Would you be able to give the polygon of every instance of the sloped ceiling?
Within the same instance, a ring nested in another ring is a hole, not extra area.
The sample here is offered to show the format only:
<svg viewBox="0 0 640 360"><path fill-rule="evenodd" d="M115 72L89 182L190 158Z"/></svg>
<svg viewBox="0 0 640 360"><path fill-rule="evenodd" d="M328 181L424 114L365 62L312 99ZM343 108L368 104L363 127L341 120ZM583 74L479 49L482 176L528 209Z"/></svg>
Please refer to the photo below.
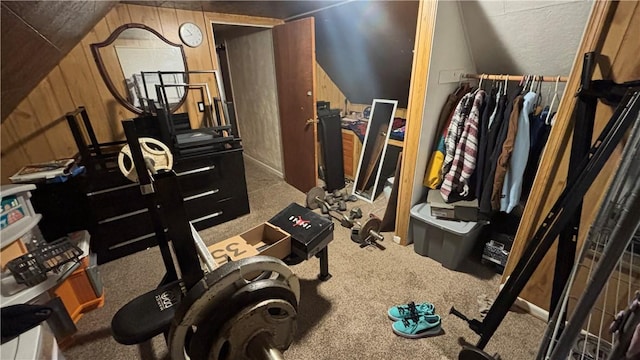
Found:
<svg viewBox="0 0 640 360"><path fill-rule="evenodd" d="M321 11L314 14L316 26L316 60L352 103L370 104L374 98L398 100L398 107L407 107L418 7L418 1L355 1Z"/></svg>
<svg viewBox="0 0 640 360"><path fill-rule="evenodd" d="M18 104L88 32L118 1L1 1L1 24L1 114L3 121Z"/></svg>
<svg viewBox="0 0 640 360"><path fill-rule="evenodd" d="M585 0L522 1L468 0L460 3L470 49L478 72L493 74L518 74L561 75L565 76L569 75L575 54L580 42L593 2Z"/></svg>

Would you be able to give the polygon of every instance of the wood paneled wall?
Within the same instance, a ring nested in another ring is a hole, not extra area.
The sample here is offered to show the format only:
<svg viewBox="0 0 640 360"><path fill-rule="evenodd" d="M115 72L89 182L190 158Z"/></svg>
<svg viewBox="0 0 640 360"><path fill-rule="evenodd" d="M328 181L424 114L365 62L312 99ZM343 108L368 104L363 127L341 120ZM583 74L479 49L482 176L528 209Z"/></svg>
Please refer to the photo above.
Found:
<svg viewBox="0 0 640 360"><path fill-rule="evenodd" d="M640 3L622 1L613 3L597 2L595 9L603 7L611 8L607 18L604 14L587 27L587 33L579 50L572 74L576 83L569 83L566 89L577 89L583 54L588 51L594 51L607 56L609 64L601 63L593 74L593 79L611 79L617 82L623 82L640 78L640 64L637 60L637 55L640 51L640 32L637 27L640 22ZM511 273L522 253L524 248L543 220L565 186L570 152L571 131L563 131L571 125L570 115L575 101L571 92L564 96L560 107L565 113L560 112L551 134L545 151L542 156L538 172L509 259L503 280ZM613 176L620 157L621 144L585 195L578 239L578 249L582 244L598 210L606 189ZM555 245L541 263L519 297L544 309L548 309L554 272L556 250ZM594 130L594 138L598 136L613 113L613 109L600 103L597 109ZM602 33L592 34L600 23L604 24ZM604 13L600 11L593 14Z"/></svg>
<svg viewBox="0 0 640 360"><path fill-rule="evenodd" d="M272 26L283 22L282 20L196 11L125 4L118 4L103 18L86 35L30 93L2 123L0 130L1 138L1 183L8 183L8 177L25 164L50 160L74 155L77 150L67 124L60 117L79 106L86 107L99 141L104 142L124 139L120 121L135 116L116 102L101 78L92 56L89 45L106 39L115 28L127 23L142 23L155 29L172 42L179 43L178 26L187 21L196 23L206 35L205 41L197 49L184 46L189 70L209 70L217 68L217 62L213 57L215 45L210 25L211 21ZM210 77L201 75L190 78L192 82L211 81L210 88L216 89ZM194 102L189 102L186 109L191 113L199 115ZM200 96L194 92L190 96Z"/></svg>

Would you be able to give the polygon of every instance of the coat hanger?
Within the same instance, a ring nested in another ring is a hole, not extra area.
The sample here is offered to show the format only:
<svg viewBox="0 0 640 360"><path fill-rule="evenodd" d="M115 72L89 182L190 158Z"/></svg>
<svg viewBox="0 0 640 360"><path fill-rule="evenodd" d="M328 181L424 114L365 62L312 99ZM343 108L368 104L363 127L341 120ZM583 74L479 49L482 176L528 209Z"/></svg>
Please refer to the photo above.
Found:
<svg viewBox="0 0 640 360"><path fill-rule="evenodd" d="M478 89L481 89L482 87L483 80L485 76L484 72L483 74L480 75L480 81L479 79Z"/></svg>
<svg viewBox="0 0 640 360"><path fill-rule="evenodd" d="M503 93L505 95L507 94L507 90L508 84L509 75L507 75L509 74L505 75L505 79Z"/></svg>
<svg viewBox="0 0 640 360"><path fill-rule="evenodd" d="M559 101L558 91L558 87L560 79L560 75L556 78L554 94L550 105L549 108L545 122L546 125L551 125L550 120L551 122L551 114L553 110L553 107L557 98Z"/></svg>

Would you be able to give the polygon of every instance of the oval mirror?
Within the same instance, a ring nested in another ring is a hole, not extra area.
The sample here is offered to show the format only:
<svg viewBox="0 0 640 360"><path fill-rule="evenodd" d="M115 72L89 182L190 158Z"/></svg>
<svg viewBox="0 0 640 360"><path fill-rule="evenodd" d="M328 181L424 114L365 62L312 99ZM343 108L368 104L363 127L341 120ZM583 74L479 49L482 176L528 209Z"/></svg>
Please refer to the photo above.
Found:
<svg viewBox="0 0 640 360"><path fill-rule="evenodd" d="M89 45L101 75L109 90L119 103L138 115L149 111L146 107L147 101L157 102L156 85L176 83L188 83L188 74L181 73L173 74L158 74L159 71L172 72L187 72L186 58L182 45L173 43L168 40L155 30L144 25L132 23L120 26L103 42ZM172 87L167 90L167 95L170 106L171 112L177 110L185 100L188 89L181 87Z"/></svg>

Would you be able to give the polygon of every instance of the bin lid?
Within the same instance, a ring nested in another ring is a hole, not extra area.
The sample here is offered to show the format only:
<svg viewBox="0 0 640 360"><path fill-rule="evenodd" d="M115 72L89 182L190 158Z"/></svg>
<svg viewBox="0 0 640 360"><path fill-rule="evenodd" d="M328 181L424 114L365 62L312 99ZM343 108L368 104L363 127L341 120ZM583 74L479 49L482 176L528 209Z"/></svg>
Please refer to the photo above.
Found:
<svg viewBox="0 0 640 360"><path fill-rule="evenodd" d="M471 222L439 219L435 217L431 216L431 208L429 203L421 203L413 206L410 212L412 217L447 231L461 235L465 235L475 228L478 222Z"/></svg>

